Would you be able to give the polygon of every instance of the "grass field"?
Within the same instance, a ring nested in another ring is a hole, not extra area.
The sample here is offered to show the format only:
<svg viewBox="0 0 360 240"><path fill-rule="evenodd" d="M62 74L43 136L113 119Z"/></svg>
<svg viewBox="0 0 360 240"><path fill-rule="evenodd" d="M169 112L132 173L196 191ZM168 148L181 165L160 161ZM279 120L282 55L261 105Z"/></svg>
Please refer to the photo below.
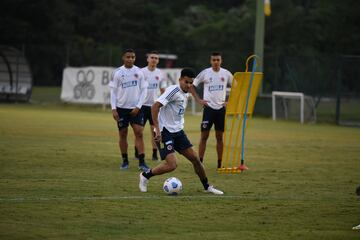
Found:
<svg viewBox="0 0 360 240"><path fill-rule="evenodd" d="M202 192L202 187L188 162L179 155L179 167L175 172L151 179L148 193L139 193L137 162L131 158L129 171L119 171L120 158L117 143L117 130L110 113L99 108L83 107L55 104L43 105L40 100L32 104L0 104L0 239L278 239L360 239L360 231L351 230L352 226L360 224L360 198L355 195L355 189L360 183L360 129L340 127L329 125L301 125L295 122L273 122L269 119L254 118L250 120L247 133L246 160L250 170L244 173L235 175L216 174L216 158L214 136L210 138L206 154L205 164L210 182L224 191L225 196L212 196ZM184 189L181 195L176 197L166 196L162 189L162 182L171 175L182 179ZM198 144L200 116L186 115L186 131L194 146ZM145 130L146 154L150 156L149 129ZM133 137L130 133L129 154L133 155ZM159 163L148 160L151 167Z"/></svg>

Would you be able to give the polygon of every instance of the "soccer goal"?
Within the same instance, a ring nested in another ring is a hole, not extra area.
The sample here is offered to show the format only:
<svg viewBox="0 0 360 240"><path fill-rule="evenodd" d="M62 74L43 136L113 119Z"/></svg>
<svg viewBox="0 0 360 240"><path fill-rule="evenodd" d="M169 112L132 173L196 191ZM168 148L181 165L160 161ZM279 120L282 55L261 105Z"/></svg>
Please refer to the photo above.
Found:
<svg viewBox="0 0 360 240"><path fill-rule="evenodd" d="M302 124L306 121L307 122L316 122L316 113L315 104L313 98L309 96L304 95L304 93L298 92L288 92L272 91L272 117L275 122L278 119L286 119L299 120Z"/></svg>

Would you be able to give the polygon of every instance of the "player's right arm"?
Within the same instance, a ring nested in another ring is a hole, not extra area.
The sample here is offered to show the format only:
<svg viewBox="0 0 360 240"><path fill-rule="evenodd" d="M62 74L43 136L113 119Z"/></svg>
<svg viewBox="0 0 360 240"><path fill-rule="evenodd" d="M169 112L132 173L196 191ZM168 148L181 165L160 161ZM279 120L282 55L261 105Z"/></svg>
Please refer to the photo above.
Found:
<svg viewBox="0 0 360 240"><path fill-rule="evenodd" d="M198 95L196 91L196 87L201 83L205 81L204 80L205 70L204 70L198 74L198 75L194 80L193 84L189 89L189 91L195 99L195 101L199 103L200 105L204 106L208 106L207 101L208 103L208 101L201 99Z"/></svg>
<svg viewBox="0 0 360 240"><path fill-rule="evenodd" d="M111 105L112 113L114 120L118 122L119 120L119 116L116 109L117 93L117 88L118 84L115 75L117 70L114 70L114 71L111 76L109 84L110 90L110 101Z"/></svg>
<svg viewBox="0 0 360 240"><path fill-rule="evenodd" d="M112 109L112 113L114 120L118 122L119 121L119 117L116 107L116 89L111 89L110 91L111 105Z"/></svg>

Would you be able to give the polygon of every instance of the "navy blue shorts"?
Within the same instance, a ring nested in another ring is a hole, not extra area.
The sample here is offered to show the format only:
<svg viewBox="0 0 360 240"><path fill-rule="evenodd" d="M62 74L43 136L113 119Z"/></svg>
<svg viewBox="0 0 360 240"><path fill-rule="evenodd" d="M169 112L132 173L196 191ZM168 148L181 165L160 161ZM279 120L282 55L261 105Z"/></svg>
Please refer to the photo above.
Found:
<svg viewBox="0 0 360 240"><path fill-rule="evenodd" d="M143 111L144 121L144 126L148 120L151 126L152 124L153 126L153 121L151 111L151 106L142 106L141 109L142 113Z"/></svg>
<svg viewBox="0 0 360 240"><path fill-rule="evenodd" d="M224 131L225 120L226 108L224 107L218 110L210 108L205 106L203 110L203 116L201 126L201 131L209 131L212 127L213 123L215 126L215 130L218 131Z"/></svg>
<svg viewBox="0 0 360 240"><path fill-rule="evenodd" d="M183 130L173 133L170 132L165 128L164 127L162 133L161 131L162 143L157 143L157 145L159 149L161 159L164 160L168 154L172 153L176 151L180 153L181 153L181 151L185 150L193 146L190 142L185 133Z"/></svg>
<svg viewBox="0 0 360 240"><path fill-rule="evenodd" d="M144 119L142 111L140 110L136 116L131 116L130 113L133 110L131 109L117 108L117 112L119 116L119 120L117 126L118 124L118 129L120 130L129 126L129 122L131 124L136 124L142 126L144 126Z"/></svg>

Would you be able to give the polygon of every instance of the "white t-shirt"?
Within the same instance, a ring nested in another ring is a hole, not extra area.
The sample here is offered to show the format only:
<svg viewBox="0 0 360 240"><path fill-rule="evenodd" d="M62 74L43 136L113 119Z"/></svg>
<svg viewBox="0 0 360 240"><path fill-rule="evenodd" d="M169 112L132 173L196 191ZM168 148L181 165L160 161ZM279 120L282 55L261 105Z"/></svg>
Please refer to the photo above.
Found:
<svg viewBox="0 0 360 240"><path fill-rule="evenodd" d="M173 85L168 87L165 91L156 101L164 105L160 109L158 119L159 117L159 127L161 132L164 127L170 132L173 133L180 131L184 128L184 115L187 104L188 96L189 94L182 91L179 85Z"/></svg>
<svg viewBox="0 0 360 240"><path fill-rule="evenodd" d="M145 67L140 70L143 72L145 79L148 83L147 91L147 95L145 101L143 105L148 106L152 106L154 103L159 94L159 88L164 88L166 87L166 83L163 72L160 69L156 68L152 71L147 67Z"/></svg>
<svg viewBox="0 0 360 240"><path fill-rule="evenodd" d="M211 67L206 69L201 72L198 75L195 79L193 83L194 86L198 86L200 83L204 83L204 94L203 99L207 101L209 106L214 109L218 109L222 108L225 101L226 95L226 87L232 83L232 79L233 77L231 73L227 70L222 68L216 73Z"/></svg>
<svg viewBox="0 0 360 240"><path fill-rule="evenodd" d="M113 71L112 76L109 83L111 90L115 90L114 92L116 100L116 107L129 109L133 109L136 107L141 108L146 96L146 93L148 85L146 81L142 71L136 65L131 68L126 68L125 66L121 66Z"/></svg>

